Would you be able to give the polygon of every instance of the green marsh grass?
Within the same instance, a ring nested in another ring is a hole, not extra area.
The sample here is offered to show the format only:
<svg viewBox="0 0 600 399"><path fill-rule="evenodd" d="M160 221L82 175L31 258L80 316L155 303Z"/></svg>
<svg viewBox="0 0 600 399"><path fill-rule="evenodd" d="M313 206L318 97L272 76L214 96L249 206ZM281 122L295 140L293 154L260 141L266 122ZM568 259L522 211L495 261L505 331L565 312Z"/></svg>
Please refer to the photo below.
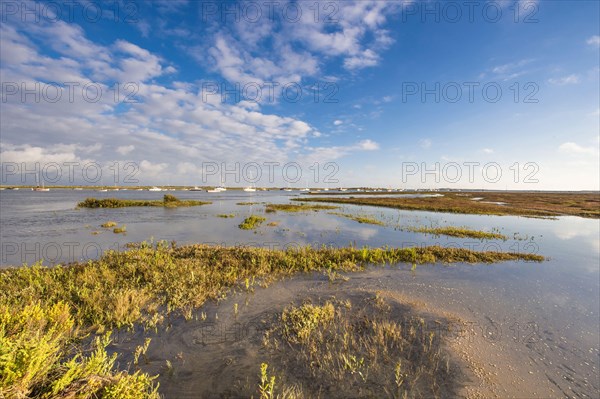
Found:
<svg viewBox="0 0 600 399"><path fill-rule="evenodd" d="M111 198L105 199L88 198L85 200L78 203L78 208L111 208L134 207L164 207L168 208L198 206L210 204L212 202L207 202L192 200L180 200L176 197L169 194L165 194L162 201L158 200L131 200Z"/></svg>
<svg viewBox="0 0 600 399"><path fill-rule="evenodd" d="M116 227L113 229L113 233L118 234L122 233L126 233L126 226L124 225L120 227Z"/></svg>
<svg viewBox="0 0 600 399"><path fill-rule="evenodd" d="M421 248L292 248L285 250L272 250L263 248L196 245L181 246L159 242L156 246L146 243L131 245L129 250L121 252L107 251L98 260L48 267L37 265L0 269L0 393L6 397L71 397L66 394L52 394L47 392L78 390L81 398L154 398L152 379L141 373L126 374L113 370L114 358L106 355L103 348L107 342L104 333L112 329L133 328L136 324L153 329L171 315L183 315L211 300L223 298L232 287L252 289L255 279L261 279L261 284L298 273L346 271L359 271L370 265L406 263L416 264L440 262L490 263L510 260L543 261L541 256L521 253L481 252L458 248L429 247ZM90 334L99 334L101 340L90 353L82 344L82 339Z"/></svg>
<svg viewBox="0 0 600 399"><path fill-rule="evenodd" d="M385 226L385 223L377 219L366 216L347 214L335 212L329 212L329 214L333 215L347 218L355 221L362 224L371 224L376 225Z"/></svg>
<svg viewBox="0 0 600 399"><path fill-rule="evenodd" d="M437 320L426 321L394 301L390 301L377 295L362 294L345 300L329 299L319 304L306 303L299 305L290 305L272 322L263 339L263 343L268 352L269 363L277 372L277 384L264 384L270 380L261 377L261 386L268 385L272 395L281 395L285 392L295 391L293 398L327 397L336 398L355 397L359 391L361 397L386 397L391 398L424 397L439 398L456 396L455 367L443 345L444 322Z"/></svg>
<svg viewBox="0 0 600 399"><path fill-rule="evenodd" d="M446 227L408 227L406 230L419 233L431 234L436 236L443 235L460 238L492 239L508 240L508 237L502 234L494 232L488 232L469 229L465 227L458 227L448 226Z"/></svg>
<svg viewBox="0 0 600 399"><path fill-rule="evenodd" d="M338 206L326 205L319 205L299 203L300 204L267 204L265 208L266 213L270 213L279 211L288 212L303 212L312 211L325 210L338 209Z"/></svg>
<svg viewBox="0 0 600 399"><path fill-rule="evenodd" d="M239 226L240 229L245 230L253 230L260 226L266 219L266 218L254 215L250 215L252 216L247 217Z"/></svg>

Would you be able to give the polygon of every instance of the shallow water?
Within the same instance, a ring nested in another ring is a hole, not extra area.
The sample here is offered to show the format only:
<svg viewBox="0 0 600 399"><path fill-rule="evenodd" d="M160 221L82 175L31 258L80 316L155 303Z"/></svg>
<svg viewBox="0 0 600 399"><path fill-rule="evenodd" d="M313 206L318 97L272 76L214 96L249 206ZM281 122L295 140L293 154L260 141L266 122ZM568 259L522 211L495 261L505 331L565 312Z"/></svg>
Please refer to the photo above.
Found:
<svg viewBox="0 0 600 399"><path fill-rule="evenodd" d="M75 209L77 203L87 197L142 199L161 199L165 192L131 191L107 192L60 190L41 192L2 190L0 194L0 265L17 265L42 261L46 264L91 259L106 249L123 249L128 242L168 240L183 243L210 243L228 245L251 245L278 248L301 245L364 246L388 246L400 247L423 245L463 246L477 250L498 250L538 253L550 258L544 263L511 262L492 265L421 266L414 274L405 269L377 269L354 275L339 288L381 290L422 302L427 307L457 315L492 337L500 331L501 340L486 339L483 344L502 349L502 356L513 356L513 366L524 381L535 381L539 391L552 396L598 396L600 303L600 222L596 219L564 217L553 220L506 216L464 215L388 209L364 206L342 205L336 212L372 217L385 222L385 226L369 225L331 214L326 210L297 213L264 213L264 204L236 205L240 202L286 203L292 198L302 197L298 192L169 192L181 198L213 201L211 205L197 207L168 209L157 208ZM401 230L411 226L445 226L464 226L479 230L495 229L508 236L508 240L484 241L431 236ZM269 288L268 302L280 308L317 286L326 293L323 279L300 277L295 288ZM236 226L251 214L262 214L268 220L255 231L243 231ZM116 234L99 226L110 219L126 226L127 234ZM165 389L185 388L185 379L173 385L164 381ZM232 214L234 218L218 218L218 214ZM288 295L277 294L278 290L288 290ZM276 227L268 226L268 222L280 222ZM527 386L514 381L508 385Z"/></svg>

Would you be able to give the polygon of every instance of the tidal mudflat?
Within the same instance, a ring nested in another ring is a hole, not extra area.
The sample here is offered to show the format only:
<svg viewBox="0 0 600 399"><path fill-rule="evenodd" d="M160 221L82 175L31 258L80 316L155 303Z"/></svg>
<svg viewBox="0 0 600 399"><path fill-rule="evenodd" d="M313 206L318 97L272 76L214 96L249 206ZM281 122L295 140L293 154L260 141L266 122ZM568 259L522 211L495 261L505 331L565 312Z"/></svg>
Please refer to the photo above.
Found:
<svg viewBox="0 0 600 399"><path fill-rule="evenodd" d="M598 391L599 230L596 220L570 216L550 219L412 211L339 203L333 215L328 208L292 210L289 200L305 196L274 193L176 193L181 200L213 202L200 207L75 208L90 194L55 191L47 193L2 192L2 264L14 266L1 272L3 342L36 360L31 379L24 378L22 358L3 363L9 377L0 382L5 394L32 385L31 398L56 391L67 394L92 381L89 397L110 397L111 392L125 392L132 397L351 397L495 397L595 397ZM26 249L70 242L94 242L105 254L58 258ZM162 195L144 192L119 192L120 200L161 200ZM454 228L495 235L458 237L433 234ZM101 226L109 221L128 228L122 235ZM237 227L253 215L262 221L248 230ZM18 267L40 261L48 267ZM360 223L359 218L378 220L381 224Z"/></svg>

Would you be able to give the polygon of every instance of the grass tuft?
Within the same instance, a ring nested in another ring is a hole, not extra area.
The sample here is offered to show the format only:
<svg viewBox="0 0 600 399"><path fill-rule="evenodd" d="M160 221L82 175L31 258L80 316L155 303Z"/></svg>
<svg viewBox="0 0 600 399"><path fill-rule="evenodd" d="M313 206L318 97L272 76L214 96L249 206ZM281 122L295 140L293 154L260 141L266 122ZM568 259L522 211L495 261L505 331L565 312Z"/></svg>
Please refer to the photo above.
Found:
<svg viewBox="0 0 600 399"><path fill-rule="evenodd" d="M414 232L436 235L436 236L445 235L460 238L494 239L508 240L508 237L499 233L471 230L464 227L455 227L450 226L446 227L439 227L435 228L431 227L410 227L405 229Z"/></svg>
<svg viewBox="0 0 600 399"><path fill-rule="evenodd" d="M271 213L279 211L288 212L303 212L312 211L325 210L338 209L338 206L324 205L318 205L299 203L301 204L267 204L265 210L267 213Z"/></svg>
<svg viewBox="0 0 600 399"><path fill-rule="evenodd" d="M347 214L335 212L331 212L328 214L344 217L355 221L362 224L371 224L376 225L385 226L385 223L377 219L366 216L361 216L357 215Z"/></svg>
<svg viewBox="0 0 600 399"><path fill-rule="evenodd" d="M266 218L254 215L251 215L242 222L239 226L240 229L247 230L251 230L255 229L263 223L266 219Z"/></svg>

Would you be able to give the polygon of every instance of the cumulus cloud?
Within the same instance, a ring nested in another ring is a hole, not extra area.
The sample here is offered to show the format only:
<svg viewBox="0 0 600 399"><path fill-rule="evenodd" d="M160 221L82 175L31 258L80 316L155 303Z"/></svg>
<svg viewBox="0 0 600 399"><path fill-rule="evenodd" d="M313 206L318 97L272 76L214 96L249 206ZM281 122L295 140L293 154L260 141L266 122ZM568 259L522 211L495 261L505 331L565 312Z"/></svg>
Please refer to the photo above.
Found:
<svg viewBox="0 0 600 399"><path fill-rule="evenodd" d="M371 151L378 150L379 148L379 144L371 140L367 139L362 141L358 143L357 147L361 149L362 150Z"/></svg>

